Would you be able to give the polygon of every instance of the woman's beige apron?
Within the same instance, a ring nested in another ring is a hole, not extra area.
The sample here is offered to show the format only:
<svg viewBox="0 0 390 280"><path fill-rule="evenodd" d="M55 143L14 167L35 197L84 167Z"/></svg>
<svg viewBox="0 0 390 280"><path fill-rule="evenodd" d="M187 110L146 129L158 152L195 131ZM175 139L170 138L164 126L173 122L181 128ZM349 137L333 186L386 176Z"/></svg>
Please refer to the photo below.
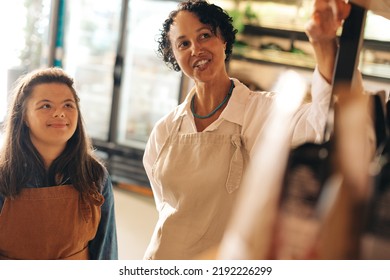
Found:
<svg viewBox="0 0 390 280"><path fill-rule="evenodd" d="M82 199L80 194L72 185L66 185L41 188L24 188L18 196L13 200L6 198L0 215L0 259L50 260L55 259L89 259L88 242L94 238L100 221L100 207L105 199L100 195L89 198L89 201Z"/></svg>
<svg viewBox="0 0 390 280"><path fill-rule="evenodd" d="M162 185L162 197L163 205L160 210L159 217L151 242L145 254L145 259L193 259L205 251L219 244L230 216L232 205L237 195L237 189L240 185L242 175L247 156L244 150L242 138L240 134L241 128L238 124L228 123L233 126L235 133L231 135L224 135L207 132L184 134L179 133L182 117L175 122L171 135L164 145L153 167L153 175Z"/></svg>

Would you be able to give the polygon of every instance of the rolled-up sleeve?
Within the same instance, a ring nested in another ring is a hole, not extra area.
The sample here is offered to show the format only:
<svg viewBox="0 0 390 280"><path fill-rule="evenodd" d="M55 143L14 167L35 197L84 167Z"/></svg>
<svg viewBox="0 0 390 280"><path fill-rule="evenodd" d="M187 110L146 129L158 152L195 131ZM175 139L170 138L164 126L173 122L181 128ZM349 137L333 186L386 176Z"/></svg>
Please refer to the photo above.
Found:
<svg viewBox="0 0 390 280"><path fill-rule="evenodd" d="M292 142L292 146L297 146L307 141L322 142L324 135L330 104L332 92L332 87L322 76L316 68L313 74L311 89L312 102L302 105L295 115L292 125L295 125Z"/></svg>

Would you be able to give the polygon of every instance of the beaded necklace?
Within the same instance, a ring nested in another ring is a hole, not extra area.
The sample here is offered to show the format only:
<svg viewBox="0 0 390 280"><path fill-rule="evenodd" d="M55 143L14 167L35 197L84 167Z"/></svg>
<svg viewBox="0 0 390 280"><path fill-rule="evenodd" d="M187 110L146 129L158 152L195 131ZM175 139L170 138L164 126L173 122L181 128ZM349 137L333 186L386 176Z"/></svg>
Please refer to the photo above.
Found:
<svg viewBox="0 0 390 280"><path fill-rule="evenodd" d="M231 85L229 90L223 101L212 111L209 114L202 116L195 113L194 102L195 94L192 98L191 103L191 110L194 116L195 117L201 119L205 119L209 118L215 114L229 99L232 94L233 88L234 88L234 84L232 80L231 81Z"/></svg>

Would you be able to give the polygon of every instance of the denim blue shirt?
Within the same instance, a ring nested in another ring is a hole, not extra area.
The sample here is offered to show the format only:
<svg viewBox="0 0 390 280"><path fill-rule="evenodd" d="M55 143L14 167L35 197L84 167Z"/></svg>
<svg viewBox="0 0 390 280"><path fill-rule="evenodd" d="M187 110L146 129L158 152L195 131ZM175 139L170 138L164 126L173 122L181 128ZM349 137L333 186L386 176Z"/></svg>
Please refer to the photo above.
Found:
<svg viewBox="0 0 390 280"><path fill-rule="evenodd" d="M91 260L118 260L118 253L117 236L114 203L113 188L110 176L107 176L102 190L102 194L105 200L101 208L101 219L97 231L95 238L89 242L88 248L89 250ZM40 187L35 184L37 183L32 183L27 185L28 188L35 188ZM0 195L0 209L2 209L4 201L4 197Z"/></svg>
<svg viewBox="0 0 390 280"><path fill-rule="evenodd" d="M102 193L105 199L105 200L101 208L101 218L95 238L91 240L88 246L91 260L117 260L118 258L117 234L116 227L114 204L113 186L112 185L111 178L108 176L103 188Z"/></svg>

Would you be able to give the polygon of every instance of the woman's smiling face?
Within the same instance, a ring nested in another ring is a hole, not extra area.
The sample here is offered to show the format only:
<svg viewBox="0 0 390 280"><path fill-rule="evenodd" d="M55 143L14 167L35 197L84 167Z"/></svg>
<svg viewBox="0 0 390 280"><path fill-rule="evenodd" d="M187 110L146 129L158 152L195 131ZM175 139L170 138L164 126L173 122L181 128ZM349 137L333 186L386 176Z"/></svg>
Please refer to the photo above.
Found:
<svg viewBox="0 0 390 280"><path fill-rule="evenodd" d="M180 11L175 18L169 32L169 37L173 52L174 55L180 67L184 74L193 79L205 82L212 79L217 75L226 71L225 64L225 44L226 44L217 31L217 34L214 33L209 25L201 23L196 15L187 11Z"/></svg>
<svg viewBox="0 0 390 280"><path fill-rule="evenodd" d="M59 83L43 83L35 86L27 102L25 123L29 128L30 138L35 147L41 146L60 146L65 148L67 142L72 136L77 128L78 116L78 111L76 101L73 93L67 85Z"/></svg>

